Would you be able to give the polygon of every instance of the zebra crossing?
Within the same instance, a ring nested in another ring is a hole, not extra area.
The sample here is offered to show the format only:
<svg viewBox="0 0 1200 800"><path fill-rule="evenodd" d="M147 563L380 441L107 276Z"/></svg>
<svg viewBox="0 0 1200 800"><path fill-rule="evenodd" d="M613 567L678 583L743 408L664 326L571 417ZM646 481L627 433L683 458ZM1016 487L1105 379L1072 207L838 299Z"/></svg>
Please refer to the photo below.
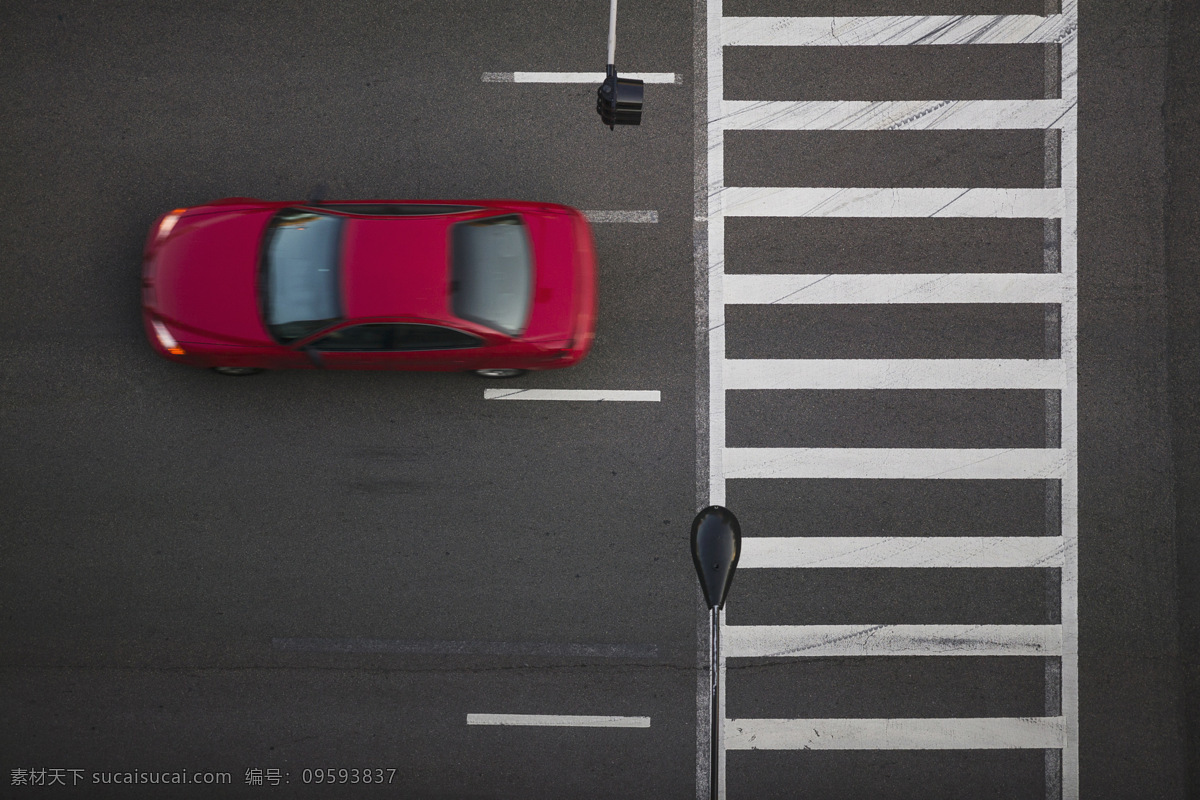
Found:
<svg viewBox="0 0 1200 800"><path fill-rule="evenodd" d="M1042 716L927 718L725 718L720 736L719 797L742 797L726 766L730 751L873 750L1044 750L1046 798L1079 797L1078 730L1076 292L1077 3L1069 0L1042 15L815 17L725 17L722 0L707 0L705 68L707 72L707 193L698 193L696 217L705 237L708 362L708 501L729 506L744 519L747 509L727 501L729 481L1038 481L1050 484L1047 536L1004 535L1006 520L992 520L985 535L888 536L864 529L851 536L798 536L790 530L745 530L740 570L981 569L1043 570L1057 575L1057 622L1050 624L791 624L721 624L721 696L746 678L730 667L751 658L1023 657L1045 659L1046 713ZM729 446L727 410L741 393L800 391L857 392L879 390L961 391L1034 390L1046 393L1047 446L983 448ZM727 185L726 133L738 131L924 131L1044 131L1045 181L1041 188ZM821 274L726 272L726 221L738 217L942 218L1043 220L1045 236L1042 271ZM737 48L928 47L943 46L1041 45L1045 53L1046 97L1024 99L726 100L725 56ZM772 307L919 305L1042 305L1053 337L1045 358L749 358L727 355L735 311ZM738 610L736 587L725 615Z"/></svg>

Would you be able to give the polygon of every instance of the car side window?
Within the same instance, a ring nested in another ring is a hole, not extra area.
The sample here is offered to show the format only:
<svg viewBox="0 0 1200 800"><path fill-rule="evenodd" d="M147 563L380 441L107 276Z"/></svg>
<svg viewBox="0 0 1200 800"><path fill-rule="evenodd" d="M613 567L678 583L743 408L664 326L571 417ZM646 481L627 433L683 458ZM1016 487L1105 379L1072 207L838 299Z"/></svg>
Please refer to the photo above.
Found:
<svg viewBox="0 0 1200 800"><path fill-rule="evenodd" d="M392 349L402 351L453 349L471 348L484 344L479 338L459 330L440 326L417 324L398 324L393 326L395 337L392 344Z"/></svg>
<svg viewBox="0 0 1200 800"><path fill-rule="evenodd" d="M388 324L364 324L339 329L314 342L312 346L321 351L350 351L354 352L371 351L385 351L390 349L393 326Z"/></svg>
<svg viewBox="0 0 1200 800"><path fill-rule="evenodd" d="M397 352L471 348L481 346L484 342L477 337L459 330L435 325L417 324L368 323L339 329L314 342L312 346L320 351L343 352Z"/></svg>

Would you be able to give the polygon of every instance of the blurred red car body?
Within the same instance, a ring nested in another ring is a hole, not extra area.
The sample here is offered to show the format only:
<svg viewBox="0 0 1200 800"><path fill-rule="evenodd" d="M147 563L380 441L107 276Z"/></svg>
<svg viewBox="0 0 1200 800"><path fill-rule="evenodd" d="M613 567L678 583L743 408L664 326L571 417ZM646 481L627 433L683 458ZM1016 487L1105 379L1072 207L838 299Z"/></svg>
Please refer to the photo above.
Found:
<svg viewBox="0 0 1200 800"><path fill-rule="evenodd" d="M596 303L595 255L589 223L581 212L563 205L510 201L370 201L294 203L231 198L165 214L152 225L143 253L142 302L146 334L154 350L170 360L231 374L248 374L265 369L302 368L428 370L472 370L495 378L527 371L570 366L585 357L593 341Z"/></svg>

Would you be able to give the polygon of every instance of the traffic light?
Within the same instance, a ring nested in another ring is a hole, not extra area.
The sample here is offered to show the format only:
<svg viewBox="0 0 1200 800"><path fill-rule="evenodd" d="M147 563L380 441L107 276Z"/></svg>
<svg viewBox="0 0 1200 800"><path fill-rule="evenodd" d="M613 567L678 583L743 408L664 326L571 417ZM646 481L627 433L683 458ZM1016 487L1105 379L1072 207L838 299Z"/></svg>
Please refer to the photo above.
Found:
<svg viewBox="0 0 1200 800"><path fill-rule="evenodd" d="M613 129L615 125L640 125L644 94L644 81L635 79L619 78L614 64L608 64L605 82L597 89L597 111L603 123Z"/></svg>

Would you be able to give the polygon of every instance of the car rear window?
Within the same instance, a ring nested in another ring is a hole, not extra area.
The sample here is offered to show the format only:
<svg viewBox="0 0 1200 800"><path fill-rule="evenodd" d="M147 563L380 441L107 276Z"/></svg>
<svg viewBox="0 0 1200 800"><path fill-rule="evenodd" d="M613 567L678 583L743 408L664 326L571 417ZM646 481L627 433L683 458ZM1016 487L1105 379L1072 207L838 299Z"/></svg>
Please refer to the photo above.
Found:
<svg viewBox="0 0 1200 800"><path fill-rule="evenodd" d="M519 335L526 327L531 306L534 268L527 231L519 215L509 215L466 221L453 225L451 233L452 280L451 287L453 312L460 318L473 321L512 336Z"/></svg>
<svg viewBox="0 0 1200 800"><path fill-rule="evenodd" d="M266 233L260 277L260 288L266 325L278 342L286 343L303 338L341 319L339 283L340 266L339 259L341 236L344 218L300 209L286 209L274 217Z"/></svg>

